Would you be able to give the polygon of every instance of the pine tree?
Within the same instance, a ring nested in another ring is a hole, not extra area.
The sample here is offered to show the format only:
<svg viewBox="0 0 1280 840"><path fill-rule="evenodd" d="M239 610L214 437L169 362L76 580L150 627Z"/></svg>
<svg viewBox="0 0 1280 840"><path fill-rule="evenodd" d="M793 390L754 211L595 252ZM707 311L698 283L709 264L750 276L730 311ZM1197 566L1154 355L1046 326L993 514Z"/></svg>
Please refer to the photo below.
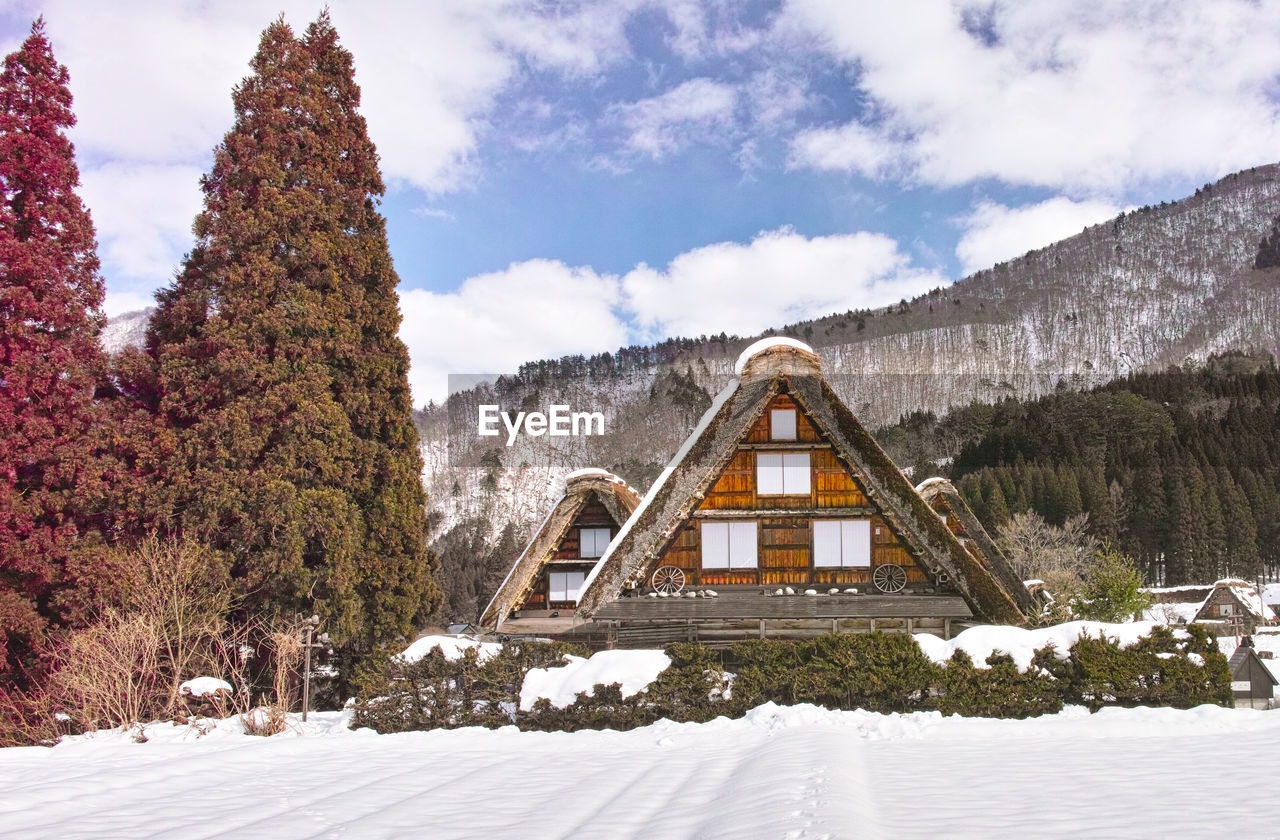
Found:
<svg viewBox="0 0 1280 840"><path fill-rule="evenodd" d="M359 106L350 53L340 47L326 12L298 39L281 18L265 30L247 78L234 90L235 123L217 149L212 171L202 180L204 207L193 226L198 239L173 286L161 293L147 340L156 366L157 410L179 438L170 484L169 518L182 533L205 541L224 555L248 616L321 614L341 650L340 662L349 663L382 642L408 635L434 607L438 596L430 574L421 468L407 385L408 352L396 336L400 322L395 277L376 201L384 190Z"/></svg>
<svg viewBox="0 0 1280 840"><path fill-rule="evenodd" d="M90 215L75 192L80 180L67 130L75 124L67 69L56 61L39 19L19 51L6 57L0 81L0 323L0 644L0 682L20 680L32 661L32 646L48 625L74 625L83 621L104 581L97 501L101 499L100 462L95 453L95 389L103 373L103 355L96 338L102 323L103 290Z"/></svg>

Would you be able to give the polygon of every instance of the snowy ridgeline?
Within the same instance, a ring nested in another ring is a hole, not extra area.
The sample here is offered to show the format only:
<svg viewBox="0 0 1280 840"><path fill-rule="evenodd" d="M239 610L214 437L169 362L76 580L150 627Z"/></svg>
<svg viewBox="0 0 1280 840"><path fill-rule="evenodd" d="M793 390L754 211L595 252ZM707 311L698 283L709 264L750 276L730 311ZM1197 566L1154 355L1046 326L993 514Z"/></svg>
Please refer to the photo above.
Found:
<svg viewBox="0 0 1280 840"><path fill-rule="evenodd" d="M976 401L991 403L1009 396L1028 398L1051 392L1061 381L1085 389L1135 370L1202 361L1210 354L1230 350L1280 352L1280 291L1273 274L1251 270L1258 245L1280 210L1280 184L1275 166L1267 166L1230 176L1182 201L1126 215L963 280L935 295L915 299L906 312L881 310L872 317L836 315L813 322L803 337L818 350L829 384L872 430L916 409L943 414L950 407ZM444 530L468 516L488 515L496 533L508 520L530 525L549 506L555 477L577 467L667 462L693 423L650 393L662 372L689 372L708 396L718 393L733 376L732 360L740 346L701 342L679 352L668 363L637 366L620 379L571 373L531 379L503 398L510 406L562 404L605 412L611 434L605 438L541 438L505 449L497 489L482 490L476 460L493 440L476 438L448 458L444 445L450 418L471 417L472 406L438 411L424 421L425 483Z"/></svg>

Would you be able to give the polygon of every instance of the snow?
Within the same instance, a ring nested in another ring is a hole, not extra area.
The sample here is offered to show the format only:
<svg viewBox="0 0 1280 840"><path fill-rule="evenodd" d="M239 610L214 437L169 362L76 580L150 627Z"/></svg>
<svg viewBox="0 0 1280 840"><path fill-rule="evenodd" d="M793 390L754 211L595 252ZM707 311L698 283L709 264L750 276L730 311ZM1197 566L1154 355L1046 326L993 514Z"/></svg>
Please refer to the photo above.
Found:
<svg viewBox="0 0 1280 840"><path fill-rule="evenodd" d="M816 351L809 345L796 339L784 337L771 337L758 340L742 351L735 363L734 370L735 376L741 377L748 361L754 356L774 347L788 347L798 349L816 355Z"/></svg>
<svg viewBox="0 0 1280 840"><path fill-rule="evenodd" d="M948 479L939 476L935 476L926 479L917 485L915 489L917 493L922 493L927 488L936 484L946 483Z"/></svg>
<svg viewBox="0 0 1280 840"><path fill-rule="evenodd" d="M673 838L891 838L1275 836L1273 809L1266 806L1280 771L1267 757L1280 750L1280 714L1204 706L1193 709L1105 709L1093 715L1078 707L1030 721L970 719L927 713L892 715L767 704L738 720L719 719L703 724L660 723L629 732L521 733L510 727L380 735L348 729L348 713L313 713L305 728L294 717L285 733L267 739L244 736L232 719L199 736L189 726L153 725L140 745L124 733L69 739L54 748L0 749L0 811L7 840L164 837L379 838L431 837L435 840L489 840L494 837ZM1243 767L1244 795L1229 795L1205 780L1205 767Z"/></svg>
<svg viewBox="0 0 1280 840"><path fill-rule="evenodd" d="M1194 602L1154 603L1143 612L1143 619L1169 625L1190 624L1203 606L1202 600Z"/></svg>
<svg viewBox="0 0 1280 840"><path fill-rule="evenodd" d="M526 675L520 695L520 709L529 710L539 698L547 698L557 709L572 705L578 693L584 691L591 695L596 684L607 685L620 682L624 698L631 696L647 688L672 662L661 650L606 650L594 654L588 659L575 656L566 657L569 661L564 667L530 670Z"/></svg>
<svg viewBox="0 0 1280 840"><path fill-rule="evenodd" d="M224 680L214 677L202 676L183 682L179 688L180 693L186 696L200 697L224 691L230 694L233 690L233 686Z"/></svg>
<svg viewBox="0 0 1280 840"><path fill-rule="evenodd" d="M433 649L439 647L445 658L451 661L461 658L466 649L479 648L478 653L481 663L501 650L502 644L491 642L481 642L465 636L431 635L419 638L398 655L401 660L411 663L426 657Z"/></svg>
<svg viewBox="0 0 1280 840"><path fill-rule="evenodd" d="M1123 623L1111 623L1088 621L1073 621L1045 628L1027 629L1012 626L982 625L968 628L948 641L931 634L914 634L914 638L927 658L937 663L946 663L956 650L964 650L978 667L986 667L986 660L993 652L1008 653L1020 671L1026 671L1030 666L1035 652L1052 643L1059 658L1066 658L1070 647L1081 637L1105 637L1117 640L1121 647L1128 647L1149 634L1157 622L1150 621Z"/></svg>
<svg viewBox="0 0 1280 840"><path fill-rule="evenodd" d="M714 418L728 399L737 391L738 383L735 379L717 395L694 429L680 447L650 488L630 517L610 543L606 550L586 577L580 590L584 597L601 571L609 561L615 549L629 532L634 523L638 521L679 464L684 460L695 443L705 432Z"/></svg>

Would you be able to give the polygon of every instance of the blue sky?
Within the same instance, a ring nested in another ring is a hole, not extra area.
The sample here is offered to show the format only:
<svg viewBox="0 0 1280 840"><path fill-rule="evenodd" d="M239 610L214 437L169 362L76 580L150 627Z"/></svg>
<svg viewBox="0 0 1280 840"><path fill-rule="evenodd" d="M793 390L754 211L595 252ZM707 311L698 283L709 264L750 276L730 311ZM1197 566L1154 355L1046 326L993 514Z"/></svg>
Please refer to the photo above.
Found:
<svg viewBox="0 0 1280 840"><path fill-rule="evenodd" d="M601 351L675 335L755 332L793 320L894 302L1066 236L1128 207L1178 198L1222 174L1280 158L1280 12L1272 2L1121 0L1112 3L824 0L593 0L450 0L356 3L335 0L331 16L355 60L367 118L390 189L383 205L398 271L417 399L441 396L446 373L511 370L527 359ZM70 69L84 197L97 222L110 314L146 305L190 246L190 222L199 207L198 179L231 119L230 88L244 74L262 28L281 10L299 31L320 11L315 2L120 2L0 0L0 48L15 49L35 16L44 13L56 54Z"/></svg>

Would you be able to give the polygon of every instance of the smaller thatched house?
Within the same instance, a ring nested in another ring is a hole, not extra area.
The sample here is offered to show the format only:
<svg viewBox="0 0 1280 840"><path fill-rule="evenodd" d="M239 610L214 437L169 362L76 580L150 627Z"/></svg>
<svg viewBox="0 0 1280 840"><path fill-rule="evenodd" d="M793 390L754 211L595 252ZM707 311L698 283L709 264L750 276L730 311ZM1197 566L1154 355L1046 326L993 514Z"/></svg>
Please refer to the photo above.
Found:
<svg viewBox="0 0 1280 840"><path fill-rule="evenodd" d="M1019 606L1027 615L1034 615L1035 609L1053 599L1041 584L1037 589L1019 578L1007 558L950 481L941 477L931 477L917 486L916 491L938 515L974 559L1000 582L1018 601Z"/></svg>
<svg viewBox="0 0 1280 840"><path fill-rule="evenodd" d="M1276 686L1280 683L1259 657L1254 647L1246 638L1229 659L1234 703L1237 708L1267 709L1273 707Z"/></svg>
<svg viewBox="0 0 1280 840"><path fill-rule="evenodd" d="M641 498L620 478L604 470L589 468L570 473L565 479L565 491L535 533L482 614L480 624L487 629L498 630L511 617L533 618L572 615L576 608L584 579L639 503Z"/></svg>
<svg viewBox="0 0 1280 840"><path fill-rule="evenodd" d="M1262 601L1254 584L1241 579L1226 579L1217 581L1192 621L1213 627L1217 635L1241 635L1254 633L1258 625L1274 623L1276 619L1276 613Z"/></svg>

